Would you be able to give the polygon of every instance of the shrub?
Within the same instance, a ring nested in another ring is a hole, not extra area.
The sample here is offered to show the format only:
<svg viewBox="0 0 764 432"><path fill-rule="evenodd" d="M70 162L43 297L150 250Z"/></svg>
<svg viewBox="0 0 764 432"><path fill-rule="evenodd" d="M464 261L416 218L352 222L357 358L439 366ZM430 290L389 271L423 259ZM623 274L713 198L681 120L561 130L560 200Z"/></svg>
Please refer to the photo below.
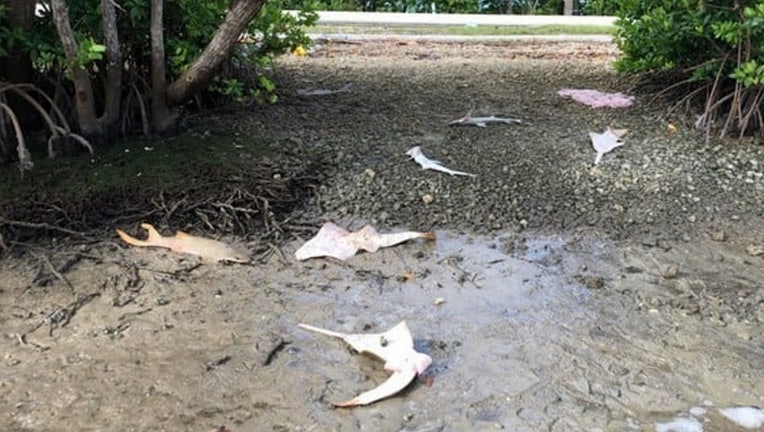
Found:
<svg viewBox="0 0 764 432"><path fill-rule="evenodd" d="M674 96L679 89L677 106L689 102L700 101L702 109L697 125L708 133L717 132L722 136L732 131L744 134L764 131L764 118L761 111L764 86L764 0L734 0L731 5L729 0L619 0L616 42L624 55L616 62L616 68L627 72L646 73L650 76L665 79L666 75L658 72L669 72L680 79L663 90Z"/></svg>

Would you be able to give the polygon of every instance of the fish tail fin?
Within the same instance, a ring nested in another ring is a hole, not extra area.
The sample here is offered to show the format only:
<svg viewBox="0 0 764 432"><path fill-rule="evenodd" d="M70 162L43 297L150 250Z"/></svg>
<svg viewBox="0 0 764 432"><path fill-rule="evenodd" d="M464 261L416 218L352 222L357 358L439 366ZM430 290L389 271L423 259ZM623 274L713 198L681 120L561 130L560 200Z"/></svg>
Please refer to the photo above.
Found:
<svg viewBox="0 0 764 432"><path fill-rule="evenodd" d="M424 240L428 240L432 241L436 240L436 236L434 232L424 232L423 234L422 232L422 237Z"/></svg>
<svg viewBox="0 0 764 432"><path fill-rule="evenodd" d="M123 231L119 229L115 229L120 238L125 242L130 245L137 246L145 246L147 242L142 240L137 239L129 235Z"/></svg>
<svg viewBox="0 0 764 432"><path fill-rule="evenodd" d="M147 231L148 235L146 242L149 243L155 243L159 242L162 237L158 232L153 226L153 225L147 223L143 223L142 222L141 227Z"/></svg>

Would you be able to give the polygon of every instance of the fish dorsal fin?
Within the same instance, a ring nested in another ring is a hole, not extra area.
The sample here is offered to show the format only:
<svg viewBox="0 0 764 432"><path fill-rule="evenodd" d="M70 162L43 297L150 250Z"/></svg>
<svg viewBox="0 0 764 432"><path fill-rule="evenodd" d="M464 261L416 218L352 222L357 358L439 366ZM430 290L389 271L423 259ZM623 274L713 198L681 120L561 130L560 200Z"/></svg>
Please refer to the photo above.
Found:
<svg viewBox="0 0 764 432"><path fill-rule="evenodd" d="M176 233L176 237L179 238L187 238L192 237L191 235L185 232L181 231L177 231Z"/></svg>

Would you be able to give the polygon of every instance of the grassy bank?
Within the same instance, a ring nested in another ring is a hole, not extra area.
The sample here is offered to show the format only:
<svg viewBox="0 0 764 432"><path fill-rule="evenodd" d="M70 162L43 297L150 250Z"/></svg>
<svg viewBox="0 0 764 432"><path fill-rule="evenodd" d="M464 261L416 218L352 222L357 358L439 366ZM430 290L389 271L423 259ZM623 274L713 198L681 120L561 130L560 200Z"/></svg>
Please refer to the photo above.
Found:
<svg viewBox="0 0 764 432"><path fill-rule="evenodd" d="M465 36L505 36L528 35L613 35L616 27L608 26L586 25L553 25L531 26L502 26L480 25L469 26L453 25L381 25L351 24L349 25L319 25L304 29L309 33L318 34L334 33L355 34L388 34L411 35L442 35Z"/></svg>

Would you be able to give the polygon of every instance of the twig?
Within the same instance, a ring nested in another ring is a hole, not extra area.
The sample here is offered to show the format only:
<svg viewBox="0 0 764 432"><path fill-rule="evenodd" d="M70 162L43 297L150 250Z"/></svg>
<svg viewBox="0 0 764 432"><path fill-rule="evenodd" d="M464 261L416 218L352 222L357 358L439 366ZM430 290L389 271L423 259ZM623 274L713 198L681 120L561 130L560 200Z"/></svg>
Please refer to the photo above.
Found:
<svg viewBox="0 0 764 432"><path fill-rule="evenodd" d="M55 327L61 328L65 327L79 310L83 306L102 294L96 292L87 295L74 301L63 308L59 308L50 313L37 323L34 327L20 335L18 335L19 341L23 344L27 344L26 337L41 327L42 325L46 324L50 325L49 334L52 338L52 333Z"/></svg>
<svg viewBox="0 0 764 432"><path fill-rule="evenodd" d="M39 254L32 252L37 258L39 260L44 263L50 272L60 281L66 284L70 289L73 294L75 289L71 282L60 273L53 264L48 257L44 254Z"/></svg>
<svg viewBox="0 0 764 432"><path fill-rule="evenodd" d="M46 223L36 223L20 221L10 220L0 216L0 224L2 224L27 228L42 229L53 230L63 232L69 234L85 237L85 234L82 232L71 230L66 228L60 227Z"/></svg>
<svg viewBox="0 0 764 432"><path fill-rule="evenodd" d="M262 363L262 366L269 366L275 358L278 353L284 349L288 345L292 343L290 341L286 341L280 338L276 342L271 348L266 357Z"/></svg>

